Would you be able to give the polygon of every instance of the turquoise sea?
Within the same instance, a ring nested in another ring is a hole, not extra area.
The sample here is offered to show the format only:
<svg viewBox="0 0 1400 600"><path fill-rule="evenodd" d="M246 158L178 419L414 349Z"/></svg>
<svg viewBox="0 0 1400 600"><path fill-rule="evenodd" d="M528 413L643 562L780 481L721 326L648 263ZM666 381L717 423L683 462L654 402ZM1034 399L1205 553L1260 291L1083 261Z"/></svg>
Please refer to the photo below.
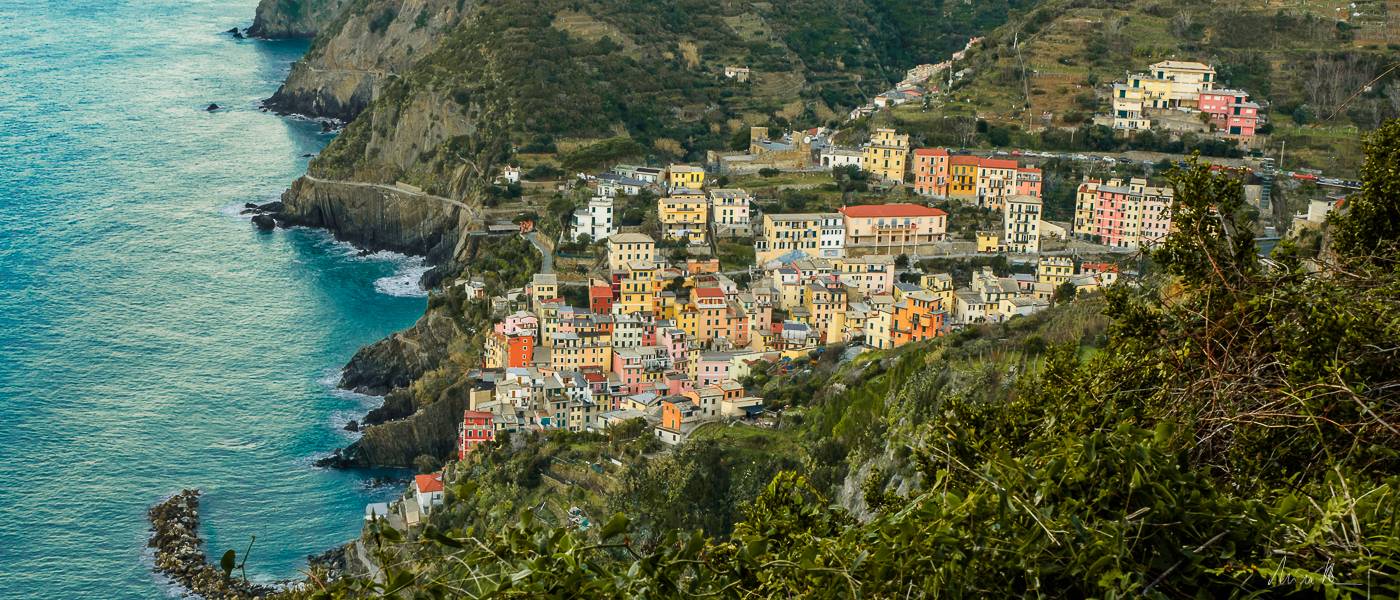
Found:
<svg viewBox="0 0 1400 600"><path fill-rule="evenodd" d="M417 261L392 254L363 257L319 231L301 229L258 234L238 211L244 202L271 202L304 169L308 158L330 139L314 124L259 112L256 102L270 95L307 43L235 40L221 31L249 25L257 0L0 0L0 598L161 598L177 592L150 571L145 510L184 486L205 489L204 531L214 553L258 539L248 562L250 576L267 580L294 576L307 556L355 536L364 504L395 494L394 487L368 487L367 476L312 468L313 459L352 439L339 426L363 413L375 400L333 390L338 370L359 347L414 322L426 303L413 284ZM226 109L204 112L211 101Z"/></svg>

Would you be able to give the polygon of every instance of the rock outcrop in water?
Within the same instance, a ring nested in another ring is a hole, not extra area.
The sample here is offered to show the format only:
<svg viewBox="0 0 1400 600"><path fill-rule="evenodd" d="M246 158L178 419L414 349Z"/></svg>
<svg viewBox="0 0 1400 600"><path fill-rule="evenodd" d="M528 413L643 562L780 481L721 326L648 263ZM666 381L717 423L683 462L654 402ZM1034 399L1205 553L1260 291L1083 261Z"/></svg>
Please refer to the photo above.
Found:
<svg viewBox="0 0 1400 600"><path fill-rule="evenodd" d="M467 395L463 393L458 395L449 395L420 409L407 418L365 427L361 438L330 456L317 461L318 466L338 468L393 467L413 467L415 457L425 454L441 458L454 452L461 415L469 406Z"/></svg>
<svg viewBox="0 0 1400 600"><path fill-rule="evenodd" d="M278 591L277 588L247 582L238 577L225 576L222 570L209 563L203 550L204 540L198 535L199 517L199 490L186 489L150 509L148 514L153 532L147 545L154 549L154 565L156 570L198 596L211 600L247 600L265 598Z"/></svg>

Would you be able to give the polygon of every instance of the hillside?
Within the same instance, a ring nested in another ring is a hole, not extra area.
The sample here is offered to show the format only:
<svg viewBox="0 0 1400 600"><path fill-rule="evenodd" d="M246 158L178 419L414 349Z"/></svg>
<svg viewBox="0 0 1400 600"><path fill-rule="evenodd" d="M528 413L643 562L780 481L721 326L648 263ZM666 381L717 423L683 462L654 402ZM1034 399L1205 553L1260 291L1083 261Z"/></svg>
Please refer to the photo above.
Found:
<svg viewBox="0 0 1400 600"><path fill-rule="evenodd" d="M1400 46L1400 10L1395 3L1373 0L1358 2L1237 2L1137 0L1049 0L995 30L961 67L969 69L968 79L955 83L948 101L926 114L922 107L902 107L892 118L912 129L929 129L928 121L946 115L974 115L993 123L1033 130L1044 126L1079 127L1097 111L1106 113L1109 85L1166 58L1200 61L1215 65L1222 86L1244 89L1264 105L1274 133L1265 145L1273 154L1287 140L1286 164L1310 166L1345 175L1355 175L1360 165L1359 131L1375 128L1386 119L1400 115L1400 80L1389 77L1353 99L1352 95L1391 64ZM1014 139L1027 147L1041 147L1038 139Z"/></svg>
<svg viewBox="0 0 1400 600"><path fill-rule="evenodd" d="M1151 256L1155 267L1140 287L1120 286L1031 317L968 329L954 336L842 362L833 350L781 377L749 381L783 414L770 428L741 425L705 430L675 452L660 454L637 430L505 440L448 469L454 479L445 507L411 541L392 528L372 527L365 539L386 567L382 578L315 579L294 597L354 598L369 594L478 597L859 597L950 596L1153 597L1389 597L1400 583L1400 516L1393 510L1400 481L1400 272L1394 258L1400 254L1400 121L1370 139L1362 193L1329 225L1327 250L1317 256L1287 245L1267 264L1255 256L1239 183L1198 166L1174 176L1178 226ZM569 513L589 516L590 527L567 524Z"/></svg>

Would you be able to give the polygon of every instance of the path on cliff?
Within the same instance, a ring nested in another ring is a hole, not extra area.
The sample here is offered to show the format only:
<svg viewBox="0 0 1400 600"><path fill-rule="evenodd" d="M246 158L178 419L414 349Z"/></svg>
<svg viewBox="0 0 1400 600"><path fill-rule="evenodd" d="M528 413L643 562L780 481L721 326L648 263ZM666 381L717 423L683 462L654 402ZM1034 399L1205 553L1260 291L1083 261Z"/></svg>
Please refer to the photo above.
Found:
<svg viewBox="0 0 1400 600"><path fill-rule="evenodd" d="M327 184L376 189L383 191L435 200L444 203L475 213L479 210L457 200L429 194L420 190L416 190L394 185L344 180L323 179L305 173L302 177L313 182Z"/></svg>
<svg viewBox="0 0 1400 600"><path fill-rule="evenodd" d="M540 273L545 274L553 273L553 251L544 244L537 231L532 231L524 235L526 239L540 251L542 257Z"/></svg>
<svg viewBox="0 0 1400 600"><path fill-rule="evenodd" d="M313 73L333 73L337 72L366 74L380 77L391 78L395 78L400 75L392 72L380 70L359 69L347 67L340 67L324 68L305 65L304 68Z"/></svg>

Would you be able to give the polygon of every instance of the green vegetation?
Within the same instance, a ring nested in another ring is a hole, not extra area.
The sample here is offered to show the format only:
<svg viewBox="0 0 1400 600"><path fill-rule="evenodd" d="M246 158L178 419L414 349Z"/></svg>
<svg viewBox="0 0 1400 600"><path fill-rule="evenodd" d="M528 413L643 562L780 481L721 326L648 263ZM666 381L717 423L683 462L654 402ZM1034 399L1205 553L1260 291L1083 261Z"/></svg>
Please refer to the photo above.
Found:
<svg viewBox="0 0 1400 600"><path fill-rule="evenodd" d="M475 195L484 191L478 179L518 152L557 152L570 140L588 140L594 143L559 155L557 162L568 171L591 169L617 160L700 161L708 150L728 149L753 122L781 127L823 125L898 80L914 64L940 61L972 35L1000 24L1017 9L1038 0L998 0L930 6L907 0L842 0L837 6L819 0L794 0L782 3L681 0L642 2L607 0L515 0L478 4L403 76L383 85L375 102L320 154L311 169L315 175L383 182L405 181L442 195ZM422 137L395 139L403 123L421 115L423 105L441 107L434 118L459 118L449 130L471 132L420 147ZM352 14L367 17L372 32L381 34L398 13L384 0L361 0L327 30L340 29ZM727 65L747 65L755 71L751 82L738 82L722 77Z"/></svg>
<svg viewBox="0 0 1400 600"><path fill-rule="evenodd" d="M1267 265L1256 258L1238 181L1213 175L1200 164L1175 173L1175 229L1152 255L1158 273L1138 287L1122 286L1008 323L970 328L944 339L840 361L838 347L745 380L784 411L773 428L711 426L675 453L629 463L605 524L584 533L539 522L531 510L484 520L435 521L415 542L399 545L398 534L376 529L374 539L407 553L387 566L385 584L351 578L297 594L335 598L403 590L470 597L601 596L901 597L913 590L958 596L1231 597L1275 596L1390 597L1400 579L1400 497L1400 274L1393 221L1376 221L1400 205L1400 122L1371 137L1358 212L1331 223L1332 252L1311 265L1300 251L1286 249ZM528 482L539 444L526 444L517 461L504 443L474 464L513 464L458 481L453 497L477 499L487 481Z"/></svg>

